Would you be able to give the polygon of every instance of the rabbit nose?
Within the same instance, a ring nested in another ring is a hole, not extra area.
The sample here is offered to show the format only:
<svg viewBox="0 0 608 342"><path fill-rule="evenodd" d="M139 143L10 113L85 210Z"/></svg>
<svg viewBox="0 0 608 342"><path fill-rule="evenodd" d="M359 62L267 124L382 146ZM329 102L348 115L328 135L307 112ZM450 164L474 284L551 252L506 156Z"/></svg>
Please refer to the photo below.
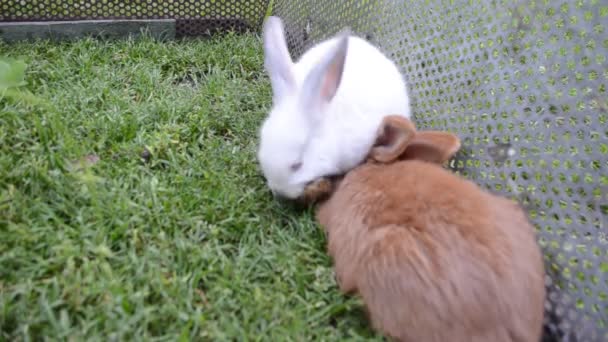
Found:
<svg viewBox="0 0 608 342"><path fill-rule="evenodd" d="M274 193L273 196L274 200L276 200L280 202L290 203L290 199L286 196L280 193Z"/></svg>
<svg viewBox="0 0 608 342"><path fill-rule="evenodd" d="M273 199L277 199L281 196L280 195L276 190L272 189L270 189L271 193L273 197Z"/></svg>
<svg viewBox="0 0 608 342"><path fill-rule="evenodd" d="M278 200L282 201L286 200L286 197L276 190L275 189L271 189L271 192L274 200Z"/></svg>

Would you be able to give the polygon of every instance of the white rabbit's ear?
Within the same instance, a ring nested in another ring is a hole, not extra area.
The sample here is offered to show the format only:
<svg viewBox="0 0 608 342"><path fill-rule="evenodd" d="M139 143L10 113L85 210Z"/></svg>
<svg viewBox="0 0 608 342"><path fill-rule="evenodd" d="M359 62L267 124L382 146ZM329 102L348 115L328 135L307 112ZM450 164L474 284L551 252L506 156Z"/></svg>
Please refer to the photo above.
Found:
<svg viewBox="0 0 608 342"><path fill-rule="evenodd" d="M263 28L263 42L265 58L264 65L269 75L275 100L281 97L287 92L294 90L295 80L292 69L293 63L288 50L284 33L284 26L282 20L278 17L274 16L270 16L266 21Z"/></svg>
<svg viewBox="0 0 608 342"><path fill-rule="evenodd" d="M336 44L323 56L319 62L310 72L305 79L302 88L302 106L305 108L313 108L312 112L318 111L319 107L330 102L334 97L340 85L341 81L347 54L350 30L345 29L338 34L338 38Z"/></svg>

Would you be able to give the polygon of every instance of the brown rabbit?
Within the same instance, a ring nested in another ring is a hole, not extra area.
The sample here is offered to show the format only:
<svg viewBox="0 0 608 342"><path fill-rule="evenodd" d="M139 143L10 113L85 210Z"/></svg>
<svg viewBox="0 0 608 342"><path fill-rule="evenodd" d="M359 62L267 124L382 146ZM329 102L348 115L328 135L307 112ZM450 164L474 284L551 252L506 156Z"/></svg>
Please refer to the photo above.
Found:
<svg viewBox="0 0 608 342"><path fill-rule="evenodd" d="M539 342L541 337L545 294L543 261L533 228L523 210L516 203L483 190L472 182L459 177L440 166L457 152L461 143L456 136L444 132L430 131L417 132L413 124L402 116L387 116L382 123L377 142L370 152L368 161L352 170L334 183L335 189L328 199L321 203L317 211L317 219L328 235L328 251L334 262L337 279L341 290L346 293L357 293L362 297L374 327L385 335L399 341L425 342L438 341L474 342L479 341L497 342L506 341ZM325 180L310 187L321 192L330 190Z"/></svg>

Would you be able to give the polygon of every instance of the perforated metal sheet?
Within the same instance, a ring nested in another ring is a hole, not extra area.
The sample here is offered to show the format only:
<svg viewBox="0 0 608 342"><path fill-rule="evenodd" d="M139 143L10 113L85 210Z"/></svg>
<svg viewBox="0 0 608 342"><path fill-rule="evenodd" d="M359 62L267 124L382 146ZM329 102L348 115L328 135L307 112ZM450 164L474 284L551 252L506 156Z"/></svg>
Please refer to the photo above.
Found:
<svg viewBox="0 0 608 342"><path fill-rule="evenodd" d="M463 139L463 149L454 162L454 168L467 177L498 193L517 198L524 204L537 228L547 265L546 339L569 341L608 341L608 95L606 91L608 80L607 58L608 54L608 4L607 0L575 1L494 1L472 0L383 1L377 0L345 1L277 0L273 12L285 20L291 54L296 59L312 44L336 33L345 26L367 37L397 61L408 82L416 122L421 129L446 129L456 133Z"/></svg>
<svg viewBox="0 0 608 342"><path fill-rule="evenodd" d="M128 19L176 19L176 37L207 35L227 30L234 30L240 32L259 29L268 6L268 0L133 0L129 1L119 0L0 0L0 22L49 21Z"/></svg>

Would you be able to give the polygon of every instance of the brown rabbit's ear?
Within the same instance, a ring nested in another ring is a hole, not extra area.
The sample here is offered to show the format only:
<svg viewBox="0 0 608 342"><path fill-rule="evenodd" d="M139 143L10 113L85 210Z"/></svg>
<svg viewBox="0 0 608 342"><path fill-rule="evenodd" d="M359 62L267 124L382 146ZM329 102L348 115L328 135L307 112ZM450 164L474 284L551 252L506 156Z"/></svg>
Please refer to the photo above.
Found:
<svg viewBox="0 0 608 342"><path fill-rule="evenodd" d="M408 145L406 149L399 159L413 159L426 161L434 163L442 164L454 156L461 146L460 139L455 135L447 132L437 131L418 131Z"/></svg>
<svg viewBox="0 0 608 342"><path fill-rule="evenodd" d="M384 117L378 131L376 141L370 152L369 157L375 161L385 163L395 161L400 157L417 134L414 124L409 120L401 116L395 115L389 115Z"/></svg>

